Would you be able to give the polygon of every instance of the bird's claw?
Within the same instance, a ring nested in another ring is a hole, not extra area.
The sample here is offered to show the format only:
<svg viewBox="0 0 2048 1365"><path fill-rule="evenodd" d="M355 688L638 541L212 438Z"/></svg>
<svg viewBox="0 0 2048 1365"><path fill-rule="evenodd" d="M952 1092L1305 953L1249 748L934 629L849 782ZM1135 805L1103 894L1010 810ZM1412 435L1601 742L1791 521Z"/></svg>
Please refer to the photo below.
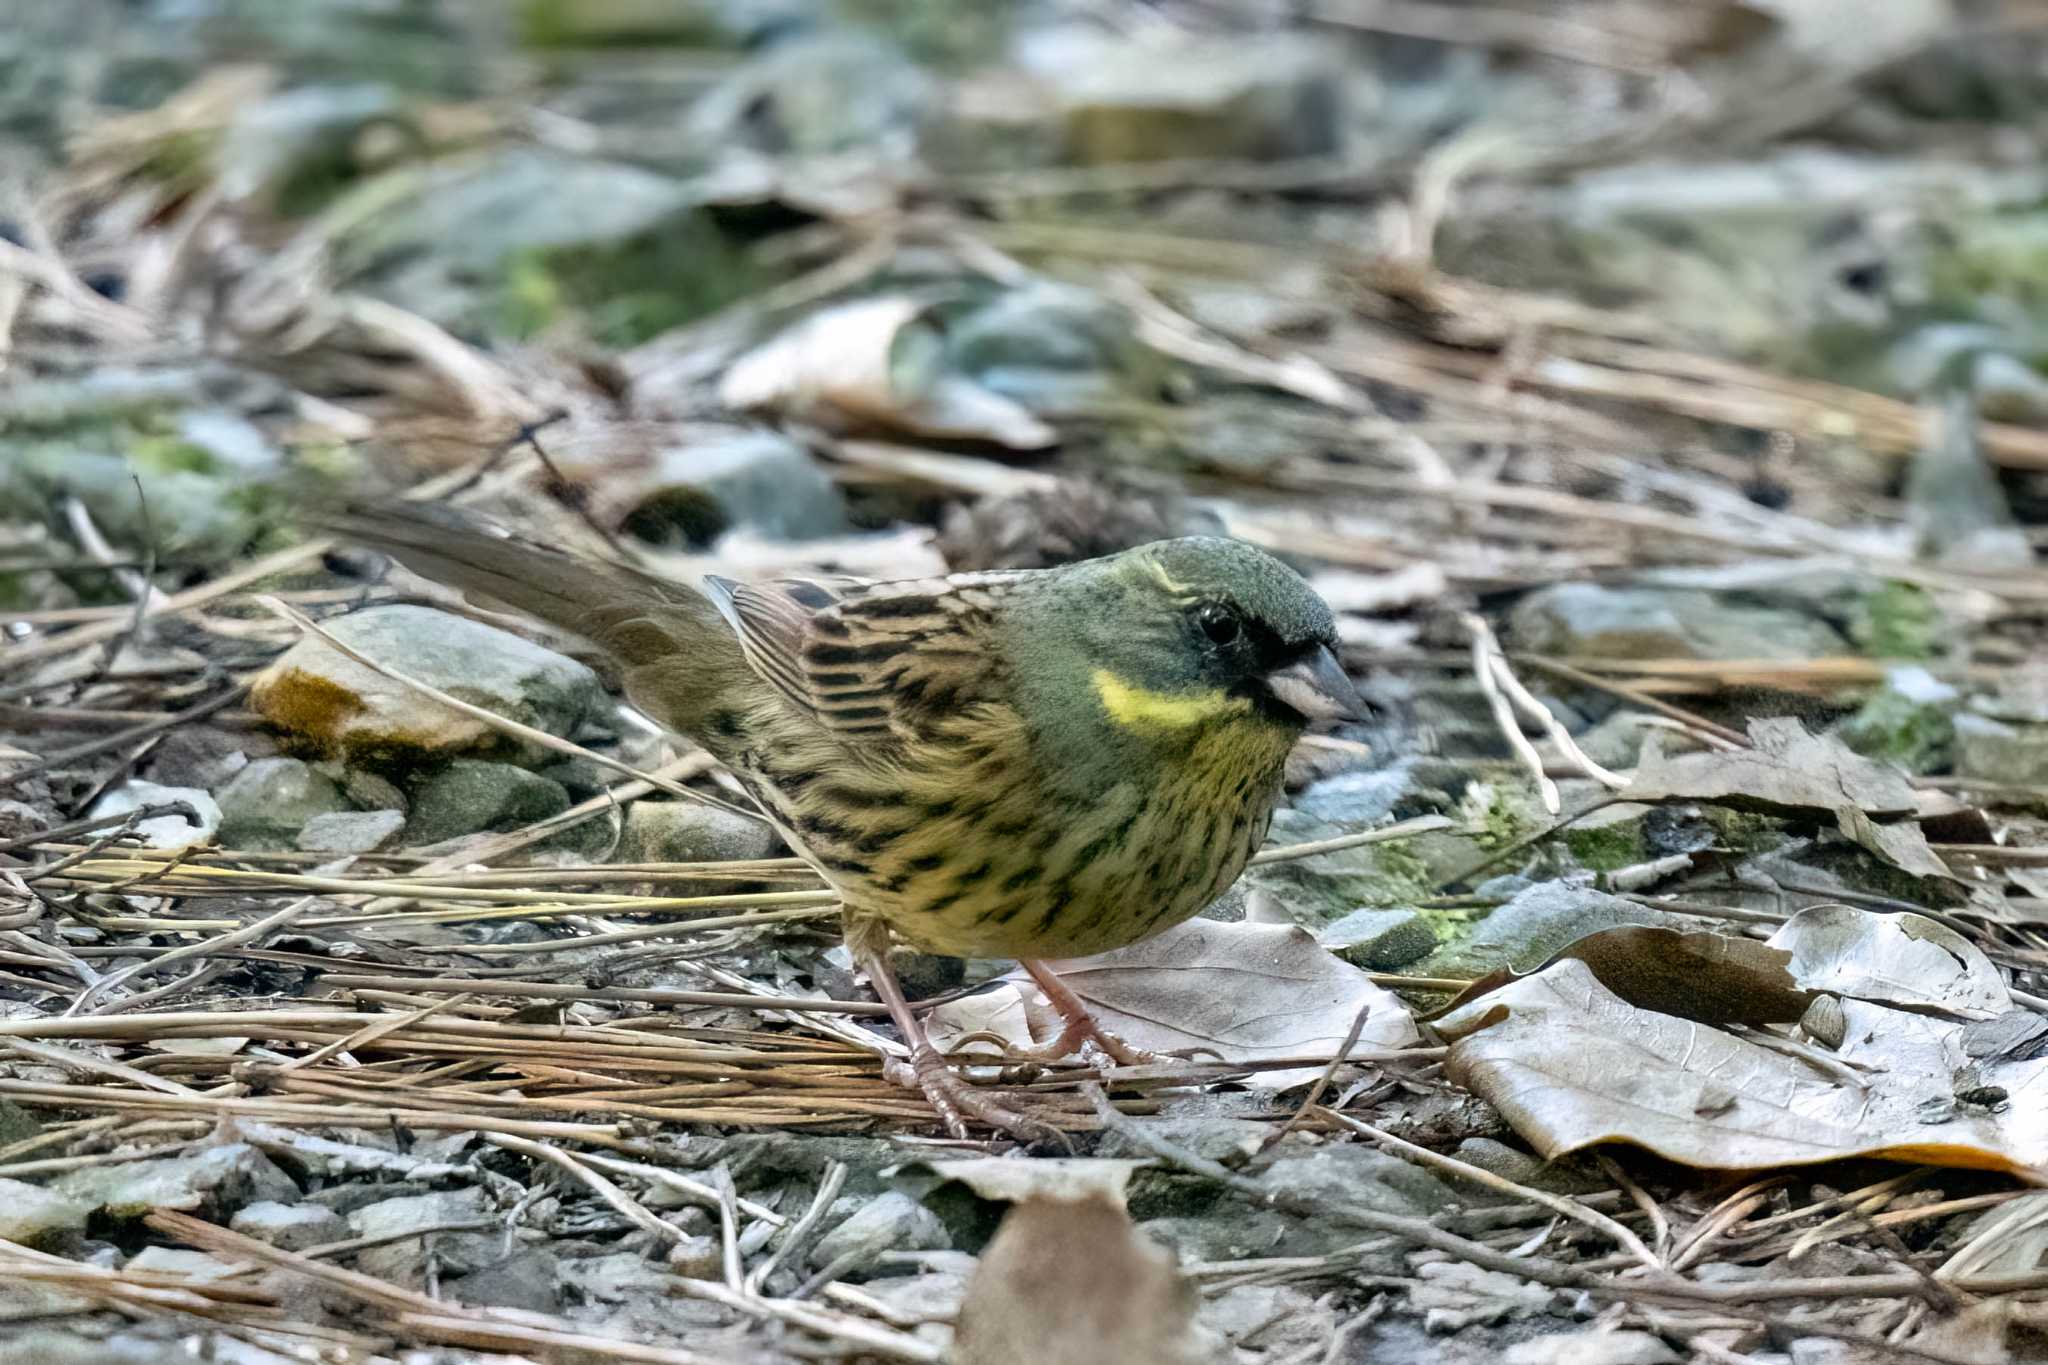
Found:
<svg viewBox="0 0 2048 1365"><path fill-rule="evenodd" d="M1114 1066L1133 1067L1160 1064L1173 1060L1173 1055L1158 1053L1138 1047L1103 1029L1090 1018L1069 1019L1060 1034L1053 1041L1026 1054L1025 1059L1032 1061L1050 1061L1075 1056L1104 1070Z"/></svg>
<svg viewBox="0 0 2048 1365"><path fill-rule="evenodd" d="M949 1134L960 1141L969 1139L968 1117L1022 1140L1063 1140L1059 1130L1044 1121L1006 1105L965 1080L929 1045L914 1048L910 1064L914 1083L934 1109Z"/></svg>

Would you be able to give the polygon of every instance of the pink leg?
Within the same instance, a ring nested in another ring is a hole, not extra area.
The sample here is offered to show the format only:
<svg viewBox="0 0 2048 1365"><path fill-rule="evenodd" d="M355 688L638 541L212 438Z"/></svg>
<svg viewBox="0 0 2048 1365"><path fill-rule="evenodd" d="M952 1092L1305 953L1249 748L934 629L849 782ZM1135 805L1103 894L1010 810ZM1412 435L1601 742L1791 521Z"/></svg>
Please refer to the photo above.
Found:
<svg viewBox="0 0 2048 1365"><path fill-rule="evenodd" d="M868 974L876 992L911 1050L910 1069L914 1083L932 1106L949 1134L963 1141L970 1136L965 1116L971 1116L998 1130L1029 1141L1057 1133L1051 1126L1002 1104L962 1078L931 1045L923 1027L914 1014L887 959L885 937L881 950L864 941L869 936L849 934L849 945Z"/></svg>
<svg viewBox="0 0 2048 1365"><path fill-rule="evenodd" d="M1134 1047L1101 1028L1083 1000L1042 960L1024 959L1019 963L1033 980L1063 1021L1063 1031L1053 1042L1033 1051L1036 1059L1050 1060L1074 1055L1092 1046L1121 1066L1139 1066L1163 1060L1156 1055Z"/></svg>

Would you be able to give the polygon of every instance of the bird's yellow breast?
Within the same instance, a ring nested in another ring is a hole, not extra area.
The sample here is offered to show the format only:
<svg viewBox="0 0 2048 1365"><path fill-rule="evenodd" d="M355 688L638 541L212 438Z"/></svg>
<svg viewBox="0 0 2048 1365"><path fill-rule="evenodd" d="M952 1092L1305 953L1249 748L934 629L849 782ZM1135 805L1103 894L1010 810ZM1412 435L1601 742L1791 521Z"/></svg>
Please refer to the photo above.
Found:
<svg viewBox="0 0 2048 1365"><path fill-rule="evenodd" d="M1101 671L1091 681L1111 721L1156 746L1154 760L1137 765L1083 794L1045 774L1020 716L1000 710L963 724L950 742L885 769L849 764L824 749L821 735L800 744L792 727L780 735L769 764L742 755L736 768L795 846L844 897L851 918L884 922L898 938L930 951L961 956L1070 957L1127 944L1194 914L1228 887L1263 839L1293 731L1263 718L1246 700L1222 693L1162 694Z"/></svg>

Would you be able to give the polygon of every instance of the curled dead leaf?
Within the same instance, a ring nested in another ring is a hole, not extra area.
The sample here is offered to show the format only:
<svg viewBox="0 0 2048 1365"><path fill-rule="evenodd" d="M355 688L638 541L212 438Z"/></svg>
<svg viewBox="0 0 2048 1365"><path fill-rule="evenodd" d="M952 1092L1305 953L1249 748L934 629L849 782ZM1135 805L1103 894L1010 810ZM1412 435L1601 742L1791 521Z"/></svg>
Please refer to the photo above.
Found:
<svg viewBox="0 0 2048 1365"><path fill-rule="evenodd" d="M1171 1254L1140 1234L1119 1201L1098 1192L1077 1200L1032 1197L1013 1207L980 1259L960 1307L953 1355L960 1365L1035 1365L1056 1361L1066 1365L1220 1365L1224 1347L1195 1323L1198 1295L1176 1267Z"/></svg>
<svg viewBox="0 0 2048 1365"><path fill-rule="evenodd" d="M1571 942L1534 970L1538 971L1566 958L1583 962L1601 983L1631 1005L1708 1024L1797 1022L1807 1011L1814 994L1800 987L1787 969L1793 955L1784 949L1709 931L1680 931L1661 926L1623 925L1598 931ZM1443 1016L1525 975L1505 967L1471 984L1437 1014Z"/></svg>
<svg viewBox="0 0 2048 1365"><path fill-rule="evenodd" d="M720 382L719 397L728 407L857 422L917 435L992 441L1013 449L1041 449L1056 443L1057 433L1018 403L943 368L943 336L929 320L929 304L912 298L891 296L843 304L814 314L734 362Z"/></svg>
<svg viewBox="0 0 2048 1365"><path fill-rule="evenodd" d="M1494 1104L1513 1127L1548 1159L1604 1142L1631 1142L1682 1164L1715 1169L1759 1169L1863 1156L2037 1175L2048 1162L2048 1058L2006 1057L1964 1066L1960 1021L1861 999L1842 998L1843 1042L1831 1053L1787 1051L1630 1004L1602 985L1586 962L1568 958L1442 1017L1436 1027L1452 1040L1446 1075ZM1926 993L1943 994L1947 986L1935 981Z"/></svg>
<svg viewBox="0 0 2048 1365"><path fill-rule="evenodd" d="M1935 920L1913 913L1877 914L1842 905L1820 905L1799 911L1770 938L1770 946L1787 951L1789 971L1803 989L1911 1009L1933 1009L1980 1017L1992 1017L2011 1008L2011 999L1999 969L1973 943Z"/></svg>
<svg viewBox="0 0 2048 1365"><path fill-rule="evenodd" d="M1951 870L1931 848L1922 829L1912 819L1920 809L1918 794L1902 771L1856 753L1834 737L1810 735L1794 718L1769 718L1749 722L1750 750L1715 750L1667 756L1653 743L1647 746L1629 785L1631 802L1703 801L1735 809L1784 816L1831 817L1840 833L1889 864L1918 877L1950 882Z"/></svg>

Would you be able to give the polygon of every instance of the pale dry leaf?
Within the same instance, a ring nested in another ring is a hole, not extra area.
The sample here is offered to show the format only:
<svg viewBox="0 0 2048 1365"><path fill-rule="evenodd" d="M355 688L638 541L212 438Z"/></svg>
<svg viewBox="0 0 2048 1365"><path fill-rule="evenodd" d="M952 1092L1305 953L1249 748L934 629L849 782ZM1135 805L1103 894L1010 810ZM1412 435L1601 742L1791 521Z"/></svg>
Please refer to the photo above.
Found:
<svg viewBox="0 0 2048 1365"><path fill-rule="evenodd" d="M891 296L843 304L814 314L732 363L719 384L719 400L735 410L765 410L815 419L839 417L917 435L991 441L1013 449L1041 449L1056 443L1057 434L1017 402L942 368L943 338L928 320L929 304L914 298Z"/></svg>
<svg viewBox="0 0 2048 1365"><path fill-rule="evenodd" d="M1140 1234L1119 1202L1100 1194L1080 1200L1033 1198L1012 1207L980 1260L959 1310L953 1357L961 1365L1037 1365L1054 1360L1066 1365L1221 1365L1223 1345L1195 1324L1198 1296L1167 1251Z"/></svg>
<svg viewBox="0 0 2048 1365"><path fill-rule="evenodd" d="M1593 1328L1564 1332L1515 1343L1501 1357L1503 1365L1676 1365L1683 1358L1659 1337L1646 1332Z"/></svg>
<svg viewBox="0 0 2048 1365"><path fill-rule="evenodd" d="M992 1064L1000 1060L997 1039L1014 1051L1028 1050L1038 1044L1022 992L1015 983L1003 981L986 990L941 1004L929 1012L925 1021L928 1039L941 1054L956 1054L956 1061L970 1064L984 1054Z"/></svg>
<svg viewBox="0 0 2048 1365"><path fill-rule="evenodd" d="M1909 1008L1928 1007L1987 1017L2009 1010L2012 1002L1999 969L1973 943L1933 919L1912 913L1876 914L1841 905L1820 905L1798 912L1768 939L1769 946L1790 952L1790 975L1805 989Z"/></svg>
<svg viewBox="0 0 2048 1365"><path fill-rule="evenodd" d="M1406 1047L1418 1041L1412 1016L1397 996L1373 984L1366 973L1335 957L1298 926L1219 922L1197 918L1133 945L1100 955L1050 964L1089 1007L1099 1024L1133 1046L1159 1053L1206 1047L1230 1063L1280 1058L1328 1059L1342 1043L1361 1010L1368 1012L1356 1046L1362 1051ZM1021 985L1036 1033L1056 1035L1059 1023L1034 986ZM1257 1074L1252 1083L1277 1089L1313 1078L1321 1068L1313 1066Z"/></svg>
<svg viewBox="0 0 2048 1365"><path fill-rule="evenodd" d="M1959 1022L1850 999L1841 1001L1846 1027L1838 1060L1861 1071L1862 1085L1811 1061L1688 1021L1634 1008L1602 986L1584 963L1569 959L1488 995L1437 1021L1453 1043L1445 1065L1448 1077L1494 1104L1513 1127L1548 1159L1603 1142L1630 1142L1688 1166L1719 1169L1761 1169L1862 1156L2031 1174L2048 1162L2048 1059L1988 1060L1975 1067L1972 1092L2003 1091L2003 1107L1958 1099L1957 1072L1964 1062Z"/></svg>
<svg viewBox="0 0 2048 1365"><path fill-rule="evenodd" d="M960 1181L982 1199L1013 1204L1038 1199L1057 1201L1082 1201L1104 1198L1122 1207L1132 1173L1153 1163L1141 1160L1102 1158L1039 1158L989 1157L927 1163L941 1179Z"/></svg>

